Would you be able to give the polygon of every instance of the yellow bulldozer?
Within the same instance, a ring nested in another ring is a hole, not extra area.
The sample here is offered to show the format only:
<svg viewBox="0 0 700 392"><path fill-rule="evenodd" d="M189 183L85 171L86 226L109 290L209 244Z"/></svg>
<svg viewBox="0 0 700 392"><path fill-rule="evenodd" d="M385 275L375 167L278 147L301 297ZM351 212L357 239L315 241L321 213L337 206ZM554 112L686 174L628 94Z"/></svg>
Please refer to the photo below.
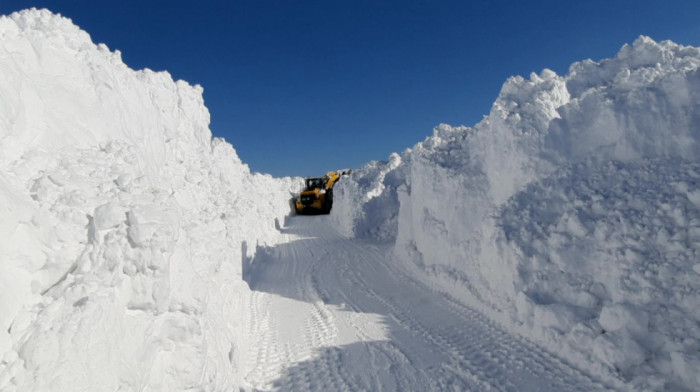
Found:
<svg viewBox="0 0 700 392"><path fill-rule="evenodd" d="M305 178L303 191L296 197L295 204L295 210L297 214L329 214L333 204L333 188L342 175L350 174L350 170L329 171L324 177L315 177Z"/></svg>

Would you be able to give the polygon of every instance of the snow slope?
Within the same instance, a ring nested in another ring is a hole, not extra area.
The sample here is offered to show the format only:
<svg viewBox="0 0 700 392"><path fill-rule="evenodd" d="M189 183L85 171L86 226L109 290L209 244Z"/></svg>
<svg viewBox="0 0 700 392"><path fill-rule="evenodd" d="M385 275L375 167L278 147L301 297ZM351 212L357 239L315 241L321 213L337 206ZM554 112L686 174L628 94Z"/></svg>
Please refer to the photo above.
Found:
<svg viewBox="0 0 700 392"><path fill-rule="evenodd" d="M614 58L596 62L589 60L573 64L565 77L546 70L527 79L515 76L506 82L488 117L473 127L439 126L425 141L386 162L371 162L337 188L332 219L347 237L375 237L393 243L396 263L405 263L415 274L463 301L477 307L510 328L545 345L596 372L617 374L638 388L658 390L700 390L700 208L700 49L640 37L630 46L626 44Z"/></svg>
<svg viewBox="0 0 700 392"><path fill-rule="evenodd" d="M256 244L272 244L280 237L275 224L289 212L288 197L294 181L250 173L227 142L210 137L208 112L203 103L201 87L174 80L166 72L132 71L121 60L119 53L97 44L69 20L45 10L29 10L0 17L0 239L0 390L184 390L188 389L229 390L240 384L240 341L243 313L251 291L242 279L242 262L256 251Z"/></svg>

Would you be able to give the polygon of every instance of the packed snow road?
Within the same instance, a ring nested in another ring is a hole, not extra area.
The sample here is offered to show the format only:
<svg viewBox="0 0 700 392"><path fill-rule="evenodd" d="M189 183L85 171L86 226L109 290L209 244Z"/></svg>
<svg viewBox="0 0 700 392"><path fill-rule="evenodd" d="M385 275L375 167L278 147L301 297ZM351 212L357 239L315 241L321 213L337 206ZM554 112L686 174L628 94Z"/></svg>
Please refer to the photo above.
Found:
<svg viewBox="0 0 700 392"><path fill-rule="evenodd" d="M414 280L384 258L387 250L381 244L344 238L337 234L324 218L296 216L281 229L288 241L276 247L259 249L253 260L244 260L244 275L253 290L246 319L246 346L242 347L247 363L241 364L244 380L250 390L319 391L589 391L607 389L603 383L568 365L530 342L508 334L479 313L462 305Z"/></svg>

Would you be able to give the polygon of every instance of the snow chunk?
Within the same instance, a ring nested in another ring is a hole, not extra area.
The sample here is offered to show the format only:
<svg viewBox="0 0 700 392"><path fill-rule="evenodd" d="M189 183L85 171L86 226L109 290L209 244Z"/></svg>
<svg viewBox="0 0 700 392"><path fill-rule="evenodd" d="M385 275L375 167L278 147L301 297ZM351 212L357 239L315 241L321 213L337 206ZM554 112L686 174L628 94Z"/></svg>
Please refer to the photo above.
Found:
<svg viewBox="0 0 700 392"><path fill-rule="evenodd" d="M602 310L599 319L599 323L604 330L614 332L614 331L623 330L627 331L637 339L644 339L648 333L649 316L645 311L625 304L615 304L617 305L605 306Z"/></svg>
<svg viewBox="0 0 700 392"><path fill-rule="evenodd" d="M174 243L179 227L179 220L175 212L170 210L165 209L158 205L154 204L147 204L138 206L129 211L127 215L128 229L128 237L137 247L151 247L156 248L160 251L170 251Z"/></svg>
<svg viewBox="0 0 700 392"><path fill-rule="evenodd" d="M698 369L700 369L700 359L697 355L693 355L681 352L671 352L671 361L673 368L673 373L684 382L691 387L696 390L700 387L700 373L698 373Z"/></svg>
<svg viewBox="0 0 700 392"><path fill-rule="evenodd" d="M614 367L619 371L626 372L635 366L642 364L647 358L647 354L643 348L627 334L618 332L607 333L601 335L593 341L593 352L600 360L609 364Z"/></svg>
<svg viewBox="0 0 700 392"><path fill-rule="evenodd" d="M102 230L115 227L122 223L126 220L126 209L119 205L114 203L106 203L96 208L94 212L93 219L95 230Z"/></svg>

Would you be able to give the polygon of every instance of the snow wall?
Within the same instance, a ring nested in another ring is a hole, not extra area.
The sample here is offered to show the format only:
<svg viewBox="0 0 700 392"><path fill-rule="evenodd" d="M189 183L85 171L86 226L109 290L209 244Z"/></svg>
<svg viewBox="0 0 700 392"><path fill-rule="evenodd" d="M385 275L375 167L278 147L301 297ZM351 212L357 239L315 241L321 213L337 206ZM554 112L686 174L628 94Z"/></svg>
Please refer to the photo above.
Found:
<svg viewBox="0 0 700 392"><path fill-rule="evenodd" d="M244 265L257 247L277 241L275 222L289 213L289 193L293 180L253 174L242 164L231 145L210 135L208 112L203 103L201 87L173 80L167 72L134 71L104 45L97 45L69 20L45 10L31 10L0 17L0 239L0 390L234 390L241 380L237 374L243 309L249 290L242 278Z"/></svg>
<svg viewBox="0 0 700 392"><path fill-rule="evenodd" d="M632 46L624 45L615 58L594 62L589 60L573 64L565 77L546 70L527 79L513 76L505 83L488 116L474 127L438 126L433 135L401 154L393 154L387 162L371 162L338 185L331 219L349 237L371 237L394 243L395 259L419 277L499 320L502 324L546 346L594 372L613 372L636 388L658 390L700 390L700 166L700 49L639 37Z"/></svg>

